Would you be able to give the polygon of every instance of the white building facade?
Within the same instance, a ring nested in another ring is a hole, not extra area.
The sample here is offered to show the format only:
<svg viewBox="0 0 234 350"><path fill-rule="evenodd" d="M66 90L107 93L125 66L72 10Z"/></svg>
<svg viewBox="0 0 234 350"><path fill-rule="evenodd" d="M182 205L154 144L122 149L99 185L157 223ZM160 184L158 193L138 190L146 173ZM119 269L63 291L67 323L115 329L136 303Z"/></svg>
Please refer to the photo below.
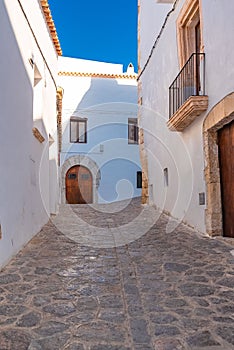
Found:
<svg viewBox="0 0 234 350"><path fill-rule="evenodd" d="M107 203L141 196L141 172L138 141L137 114L137 82L133 67L130 63L127 73L123 73L122 65L71 58L61 57L59 61L59 86L63 89L62 116L62 146L60 162L61 170L61 202L73 204L80 203Z"/></svg>
<svg viewBox="0 0 234 350"><path fill-rule="evenodd" d="M234 2L227 0L218 1L208 0L179 0L175 1L165 0L139 0L139 26L138 30L139 50L139 122L141 129L141 156L143 168L143 199L170 213L173 217L190 225L203 233L207 232L211 236L223 235L229 237L234 237L234 210L233 149L234 129L233 123L234 115L234 43L233 39L234 29L234 22L230 20L230 14L234 12Z"/></svg>
<svg viewBox="0 0 234 350"><path fill-rule="evenodd" d="M2 266L48 222L50 214L57 212L59 196L58 175L57 118L56 101L57 81L57 58L61 51L59 43L50 13L47 1L3 0L0 4L1 55L0 60L0 104L1 108L0 131L1 164L0 169L0 223L1 227L0 242L0 266Z"/></svg>

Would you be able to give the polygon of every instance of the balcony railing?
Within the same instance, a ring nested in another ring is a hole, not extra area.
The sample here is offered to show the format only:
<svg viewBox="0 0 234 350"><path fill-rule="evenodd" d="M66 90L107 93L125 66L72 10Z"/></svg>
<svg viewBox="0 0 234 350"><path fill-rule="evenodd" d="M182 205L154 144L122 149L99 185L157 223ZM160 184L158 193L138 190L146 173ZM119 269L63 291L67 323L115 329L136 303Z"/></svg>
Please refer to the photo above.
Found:
<svg viewBox="0 0 234 350"><path fill-rule="evenodd" d="M192 96L205 96L205 53L193 53L184 66L173 82L169 88L169 117L171 118L184 103L187 100Z"/></svg>

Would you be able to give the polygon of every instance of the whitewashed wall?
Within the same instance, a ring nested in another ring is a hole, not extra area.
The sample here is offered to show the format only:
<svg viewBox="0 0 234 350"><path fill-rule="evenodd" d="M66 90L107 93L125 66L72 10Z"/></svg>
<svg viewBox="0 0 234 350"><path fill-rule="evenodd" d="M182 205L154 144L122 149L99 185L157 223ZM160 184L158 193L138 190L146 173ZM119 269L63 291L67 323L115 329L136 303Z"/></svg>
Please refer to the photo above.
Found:
<svg viewBox="0 0 234 350"><path fill-rule="evenodd" d="M199 117L181 133L169 131L166 125L169 115L169 97L168 88L179 72L179 66L177 40L176 23L179 13L185 1L179 0L174 11L171 15L157 44L149 64L140 78L142 86L143 110L142 123L145 130L145 143L147 148L150 191L150 201L170 213L175 217L183 220L202 232L206 232L205 223L205 206L199 206L199 192L206 192L204 177L204 159L202 129L204 120L209 111L226 95L234 90L234 68L233 64L234 54L234 42L232 38L234 31L234 22L228 19L234 10L234 2L229 0L217 1L213 5L213 0L201 0L201 11L203 30L204 51L206 55L206 93L209 98L209 109ZM150 24L155 23L153 37L157 36L159 32L158 24L163 23L165 18L164 14L172 9L172 5L156 3L154 0L140 1L139 35L140 41L139 53L140 61L140 69L144 68L153 40ZM169 174L169 185L165 185L163 171L167 167Z"/></svg>
<svg viewBox="0 0 234 350"><path fill-rule="evenodd" d="M64 90L62 119L63 123L63 141L61 157L61 167L65 160L72 156L80 154L86 155L95 161L101 173L101 179L98 191L98 203L111 202L141 195L141 189L136 189L136 172L140 170L139 145L128 145L128 118L137 118L137 84L135 79L118 79L102 78L59 76L59 84ZM77 72L111 74L123 74L123 69L122 65L61 57L59 60L59 70L67 72ZM87 144L74 144L70 143L70 116L84 117L88 119L87 124L88 129Z"/></svg>
<svg viewBox="0 0 234 350"><path fill-rule="evenodd" d="M55 84L57 68L57 56L54 48L40 7L38 2L22 0L21 4L26 14L27 20L20 7L20 2L16 0L0 1L0 32L5 34L0 36L1 53L0 58L0 105L1 109L0 126L0 147L1 151L0 182L0 221L2 232L2 238L0 242L0 267L4 265L19 249L37 233L48 220L50 213L56 213L58 204L58 188L56 122L56 89ZM29 61L31 57L40 72L42 79L34 89L34 70ZM46 140L41 144L33 135L31 129L36 126ZM48 139L50 133L55 139L54 144L49 148ZM28 20L37 39L38 46L26 21ZM46 60L47 66L42 57L42 52Z"/></svg>

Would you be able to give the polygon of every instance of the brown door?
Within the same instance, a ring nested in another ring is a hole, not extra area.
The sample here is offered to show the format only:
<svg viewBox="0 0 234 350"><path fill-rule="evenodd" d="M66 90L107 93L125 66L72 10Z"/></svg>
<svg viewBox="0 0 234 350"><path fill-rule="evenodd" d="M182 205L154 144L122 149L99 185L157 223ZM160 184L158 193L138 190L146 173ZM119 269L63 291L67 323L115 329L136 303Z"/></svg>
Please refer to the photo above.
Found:
<svg viewBox="0 0 234 350"><path fill-rule="evenodd" d="M229 237L234 237L234 121L221 129L218 134L219 142L219 156L220 166L221 188L222 202L223 220L223 224L224 236Z"/></svg>
<svg viewBox="0 0 234 350"><path fill-rule="evenodd" d="M88 169L82 166L75 166L71 168L67 171L66 178L66 198L68 203L71 204L79 204L92 203L93 198L92 189L92 175Z"/></svg>

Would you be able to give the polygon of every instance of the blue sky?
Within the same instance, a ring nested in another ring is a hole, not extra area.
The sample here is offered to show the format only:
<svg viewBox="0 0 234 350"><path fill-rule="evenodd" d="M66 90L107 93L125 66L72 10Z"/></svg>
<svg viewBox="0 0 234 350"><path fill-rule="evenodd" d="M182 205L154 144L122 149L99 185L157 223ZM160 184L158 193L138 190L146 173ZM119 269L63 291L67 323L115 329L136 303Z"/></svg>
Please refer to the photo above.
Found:
<svg viewBox="0 0 234 350"><path fill-rule="evenodd" d="M132 61L137 71L137 0L78 0L49 0L51 10L58 34L64 56L68 56L107 62L120 63L124 64L125 71L128 64Z"/></svg>

